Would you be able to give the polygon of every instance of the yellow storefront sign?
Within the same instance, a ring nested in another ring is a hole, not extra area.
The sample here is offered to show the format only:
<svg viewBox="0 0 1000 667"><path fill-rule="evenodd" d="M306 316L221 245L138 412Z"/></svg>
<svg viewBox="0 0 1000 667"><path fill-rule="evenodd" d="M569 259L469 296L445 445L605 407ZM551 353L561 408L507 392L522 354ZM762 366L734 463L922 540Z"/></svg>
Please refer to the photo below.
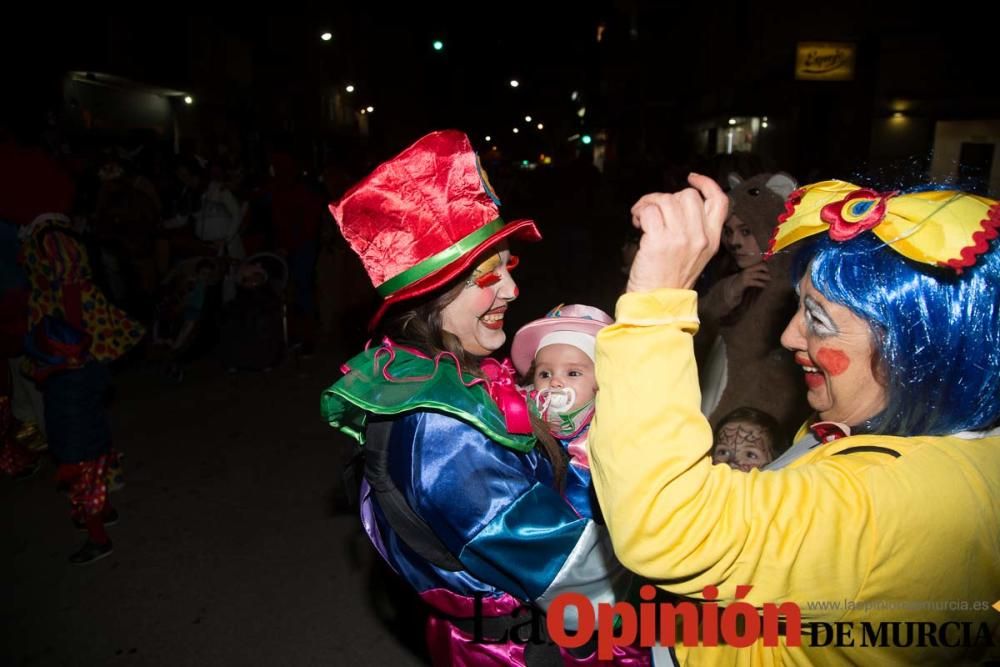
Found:
<svg viewBox="0 0 1000 667"><path fill-rule="evenodd" d="M796 80L848 81L854 79L855 53L856 45L848 43L811 42L801 42L797 45L796 66Z"/></svg>

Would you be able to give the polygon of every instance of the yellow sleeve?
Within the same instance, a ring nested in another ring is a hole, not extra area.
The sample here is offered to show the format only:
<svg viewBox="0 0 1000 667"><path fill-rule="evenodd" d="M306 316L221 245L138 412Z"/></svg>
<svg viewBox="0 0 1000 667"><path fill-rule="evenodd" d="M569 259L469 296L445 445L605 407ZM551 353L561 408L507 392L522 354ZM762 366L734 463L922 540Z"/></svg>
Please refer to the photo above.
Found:
<svg viewBox="0 0 1000 667"><path fill-rule="evenodd" d="M827 459L799 468L747 474L712 464L706 455L712 440L711 428L700 412L700 392L691 336L697 330L696 295L694 291L662 289L656 292L624 295L617 304L617 323L602 330L597 339L597 411L590 435L591 463L596 492L619 559L632 570L651 579L670 580L661 587L678 594L698 597L707 584L720 587L720 601L733 600L737 585L753 585L753 590L744 600L758 605L766 602L842 599L858 593L870 565L875 544L874 515L869 488L869 466L847 456Z"/></svg>

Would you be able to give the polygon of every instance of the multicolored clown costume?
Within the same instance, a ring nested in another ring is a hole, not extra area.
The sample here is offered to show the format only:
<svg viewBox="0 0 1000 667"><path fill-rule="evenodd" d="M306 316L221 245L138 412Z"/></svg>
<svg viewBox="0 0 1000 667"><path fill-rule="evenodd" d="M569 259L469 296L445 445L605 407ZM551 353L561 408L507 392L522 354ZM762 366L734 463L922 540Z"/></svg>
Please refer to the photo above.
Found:
<svg viewBox="0 0 1000 667"><path fill-rule="evenodd" d="M108 364L124 355L142 340L144 328L110 303L96 282L87 246L67 216L73 200L74 187L69 175L40 150L7 148L0 157L0 166L17 186L0 206L0 216L18 223L21 246L19 260L29 281L24 373L37 383L43 395L45 429L50 453L58 464L56 480L67 488L71 506L70 515L77 528L87 531L87 540L69 559L76 564L86 564L111 553L112 545L104 524L112 524L117 516L108 499L108 481L119 464L119 456L112 448L112 437L106 402L111 376Z"/></svg>
<svg viewBox="0 0 1000 667"><path fill-rule="evenodd" d="M575 658L549 645L533 645L511 637L511 627L525 622L523 605L542 610L562 591L580 592L595 602L610 601L629 585L630 577L615 561L604 529L571 502L573 477L564 492L554 484L552 463L536 447L524 398L516 390L512 366L486 358L479 368L464 367L454 353L433 354L384 338L344 364L345 376L322 394L322 414L332 424L364 447L366 472L361 492L362 519L370 539L385 561L419 593L432 610L426 634L435 665L530 665L554 658L570 664L598 664L590 654ZM539 240L538 231L529 219L505 224L466 135L445 130L428 135L378 168L330 209L385 301L372 323L376 324L390 305L439 292L467 275L504 239ZM491 273L482 268L467 279L467 289L489 289ZM620 664L649 664L647 654L623 660Z"/></svg>
<svg viewBox="0 0 1000 667"><path fill-rule="evenodd" d="M807 634L799 647L780 637L777 648L755 643L746 648L678 646L675 657L683 665L985 664L999 656L1000 616L990 605L1000 600L1000 265L995 241L1000 223L1000 203L956 191L878 193L835 180L807 186L792 194L769 247L772 254L808 237L814 242L797 256L796 280L867 322L883 376L885 407L858 424L820 423L800 432L800 441L768 471L736 472L704 457L713 436L701 413L691 337L698 327L695 292L674 288L627 294L618 301L616 323L598 334L597 374L601 389L591 441L595 485L619 558L632 570L653 579L669 580L660 587L677 594L700 598L708 585L717 587L720 607L741 599L759 608L766 603L799 604L803 622L852 623L854 641L849 645L811 646ZM902 622L900 641L862 642L862 620L878 631L880 623ZM934 632L934 641L905 640L915 625Z"/></svg>

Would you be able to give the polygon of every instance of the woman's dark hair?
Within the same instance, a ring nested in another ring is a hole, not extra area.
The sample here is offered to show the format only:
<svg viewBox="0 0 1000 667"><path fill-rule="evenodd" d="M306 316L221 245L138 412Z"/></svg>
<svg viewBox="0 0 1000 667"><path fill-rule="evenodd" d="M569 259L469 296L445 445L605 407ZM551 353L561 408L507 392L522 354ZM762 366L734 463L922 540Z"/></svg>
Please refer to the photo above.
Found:
<svg viewBox="0 0 1000 667"><path fill-rule="evenodd" d="M443 329L442 313L445 308L456 299L465 286L464 280L450 285L445 291L424 299L411 302L405 302L389 312L378 329L379 338L387 337L396 342L418 349L432 357L442 353L452 353L458 360L463 371L478 377L483 377L479 369L479 359L465 350L457 337Z"/></svg>
<svg viewBox="0 0 1000 667"><path fill-rule="evenodd" d="M405 302L389 312L378 328L378 340L386 336L394 342L413 347L432 357L445 352L454 355L464 372L477 377L483 377L479 364L480 359L466 351L457 337L443 328L442 311L457 298L466 285L463 277L436 294L414 302ZM552 464L556 488L563 489L567 455L561 446L550 433L547 425L538 417L529 411L531 415L532 431L546 456Z"/></svg>
<svg viewBox="0 0 1000 667"><path fill-rule="evenodd" d="M787 449L788 443L783 430L777 420L769 413L750 407L740 407L726 414L718 423L713 432L713 450L723 427L731 422L742 421L759 426L768 437L770 441L770 449L772 456L776 458Z"/></svg>

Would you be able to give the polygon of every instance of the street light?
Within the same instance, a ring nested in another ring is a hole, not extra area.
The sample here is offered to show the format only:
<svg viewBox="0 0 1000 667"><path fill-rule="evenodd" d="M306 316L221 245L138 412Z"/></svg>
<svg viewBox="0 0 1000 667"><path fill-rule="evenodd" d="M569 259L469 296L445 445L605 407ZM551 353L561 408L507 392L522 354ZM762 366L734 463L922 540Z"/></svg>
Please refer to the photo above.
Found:
<svg viewBox="0 0 1000 667"><path fill-rule="evenodd" d="M329 41L331 40L333 36L331 32L323 32L320 37L322 41Z"/></svg>
<svg viewBox="0 0 1000 667"><path fill-rule="evenodd" d="M444 48L444 44L443 42L439 40L435 40L432 44L434 50L436 51L440 51Z"/></svg>
<svg viewBox="0 0 1000 667"><path fill-rule="evenodd" d="M586 145L588 145L592 143L592 139L590 135L586 134L584 134L581 138L581 142Z"/></svg>
<svg viewBox="0 0 1000 667"><path fill-rule="evenodd" d="M511 79L509 83L512 88L516 88L520 85L518 80L514 79Z"/></svg>
<svg viewBox="0 0 1000 667"><path fill-rule="evenodd" d="M189 95L188 95L184 97L184 102L189 105L193 104L193 97Z"/></svg>
<svg viewBox="0 0 1000 667"><path fill-rule="evenodd" d="M530 123L532 121L532 117L530 115L526 115L524 118L524 119L526 123Z"/></svg>
<svg viewBox="0 0 1000 667"><path fill-rule="evenodd" d="M538 123L536 127L537 127L538 130L543 130L544 128L544 127L543 123Z"/></svg>
<svg viewBox="0 0 1000 667"><path fill-rule="evenodd" d="M491 140L491 136L490 135L486 135L485 137L485 141L488 142L492 141Z"/></svg>
<svg viewBox="0 0 1000 667"><path fill-rule="evenodd" d="M372 106L368 106L367 105L366 110L368 113L372 113L374 111L374 107Z"/></svg>
<svg viewBox="0 0 1000 667"><path fill-rule="evenodd" d="M347 93L353 93L355 90L355 86L351 84L347 84L349 85L346 85L345 89Z"/></svg>
<svg viewBox="0 0 1000 667"><path fill-rule="evenodd" d="M518 134L519 133L519 129L516 127L514 127L512 131L513 131L514 134Z"/></svg>

